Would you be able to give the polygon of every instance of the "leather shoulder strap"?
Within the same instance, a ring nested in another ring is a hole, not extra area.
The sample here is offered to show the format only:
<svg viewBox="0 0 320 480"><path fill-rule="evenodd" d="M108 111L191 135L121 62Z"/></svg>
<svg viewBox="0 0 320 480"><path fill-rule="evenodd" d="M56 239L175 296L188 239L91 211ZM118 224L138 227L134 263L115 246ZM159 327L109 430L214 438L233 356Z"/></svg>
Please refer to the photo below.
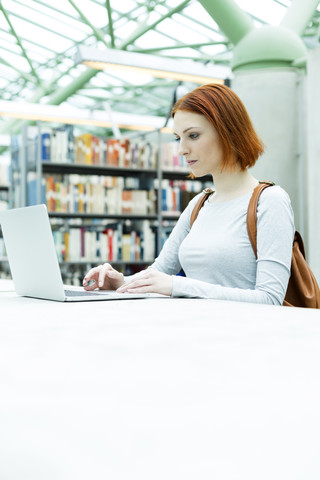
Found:
<svg viewBox="0 0 320 480"><path fill-rule="evenodd" d="M207 188L203 190L203 194L198 200L191 213L190 222L190 226L191 228L198 215L200 210L205 202L213 192L213 190L209 188Z"/></svg>
<svg viewBox="0 0 320 480"><path fill-rule="evenodd" d="M259 182L259 184L254 190L249 203L247 213L247 229L249 238L254 252L257 259L257 207L259 198L262 192L267 188L275 184L272 182Z"/></svg>

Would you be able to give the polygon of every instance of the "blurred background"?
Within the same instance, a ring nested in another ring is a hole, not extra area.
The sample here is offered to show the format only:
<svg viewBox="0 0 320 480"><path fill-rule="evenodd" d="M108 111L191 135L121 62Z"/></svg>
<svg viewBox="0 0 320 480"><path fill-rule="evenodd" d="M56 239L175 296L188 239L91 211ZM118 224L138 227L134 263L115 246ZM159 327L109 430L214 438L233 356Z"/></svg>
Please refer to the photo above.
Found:
<svg viewBox="0 0 320 480"><path fill-rule="evenodd" d="M295 215L296 227L303 234L309 262L318 279L320 275L319 167L320 149L320 93L319 2L314 0L184 0L120 0L56 0L52 2L37 0L3 0L0 5L0 206L4 208L54 200L52 222L63 235L59 239L61 262L66 262L74 277L81 276L75 263L84 263L84 268L101 257L100 237L90 241L91 255L84 252L83 238L87 232L119 231L116 261L138 268L157 252L188 199L206 184L207 178L191 185L172 145L170 110L175 99L201 84L212 82L225 83L235 90L246 105L255 127L267 149L254 168L254 175L261 180L273 180L287 190L290 195ZM85 206L62 212L58 195L62 185L67 190L75 186ZM101 184L108 198L101 207L101 218L88 208L88 193L93 184ZM72 266L66 254L66 232L70 230L70 222L80 233ZM135 254L123 250L123 235L132 236L133 230L141 243ZM134 190L147 192L132 206L123 193ZM145 256L144 235L156 246ZM117 177L118 199L109 195L115 181ZM5 249L2 244L1 266L4 270ZM53 191L48 188L48 177L54 184ZM110 210L110 202L121 203ZM140 211L141 200L148 206ZM98 219L103 228L95 229ZM103 223L106 216L110 217L107 224ZM135 150L140 152L136 161Z"/></svg>

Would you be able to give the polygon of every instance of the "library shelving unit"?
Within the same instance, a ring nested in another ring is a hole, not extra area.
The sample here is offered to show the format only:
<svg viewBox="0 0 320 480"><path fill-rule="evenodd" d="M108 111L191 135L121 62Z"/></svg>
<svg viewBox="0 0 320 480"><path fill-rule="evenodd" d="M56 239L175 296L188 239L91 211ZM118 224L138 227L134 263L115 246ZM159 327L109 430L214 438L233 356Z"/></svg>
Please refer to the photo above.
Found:
<svg viewBox="0 0 320 480"><path fill-rule="evenodd" d="M175 143L164 141L161 131L147 133L131 138L120 139L102 138L90 133L75 134L73 128L69 125L47 129L39 121L37 126L24 126L20 134L12 137L11 154L11 206L16 207L46 203L64 281L70 283L78 283L87 269L102 262L109 261L126 274L135 273L150 264L160 249L182 210L195 193L201 190L206 179L196 182L188 178L188 173L182 167Z"/></svg>

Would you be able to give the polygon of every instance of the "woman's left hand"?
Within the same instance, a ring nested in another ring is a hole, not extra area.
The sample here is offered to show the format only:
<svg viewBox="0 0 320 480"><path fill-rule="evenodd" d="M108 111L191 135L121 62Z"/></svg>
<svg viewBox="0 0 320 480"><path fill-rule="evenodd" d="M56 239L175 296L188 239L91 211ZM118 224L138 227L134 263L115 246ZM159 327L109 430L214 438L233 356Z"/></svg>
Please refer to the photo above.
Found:
<svg viewBox="0 0 320 480"><path fill-rule="evenodd" d="M122 293L126 292L133 293L156 293L171 296L172 292L173 278L172 276L158 271L150 268L139 274L134 278L130 280L120 287L117 291Z"/></svg>

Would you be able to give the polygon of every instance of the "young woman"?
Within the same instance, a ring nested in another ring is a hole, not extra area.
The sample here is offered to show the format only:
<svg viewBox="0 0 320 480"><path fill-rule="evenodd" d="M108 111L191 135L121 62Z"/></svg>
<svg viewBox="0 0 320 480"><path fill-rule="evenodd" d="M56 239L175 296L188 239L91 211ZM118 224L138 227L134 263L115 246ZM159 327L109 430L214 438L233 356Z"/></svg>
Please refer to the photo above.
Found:
<svg viewBox="0 0 320 480"><path fill-rule="evenodd" d="M120 292L134 292L138 293L153 292L175 297L195 297L282 305L289 280L294 230L294 219L289 197L285 191L278 186L267 188L260 197L257 212L257 240L258 258L256 259L247 233L246 218L249 200L258 182L249 171L263 151L263 145L256 134L244 105L236 94L225 85L209 84L197 88L177 101L173 109L174 133L193 178L211 174L213 178L214 191L202 207L194 224L190 228L190 215L201 193L192 200L182 214L159 255L147 270L126 278L107 263L90 270L84 278L83 284L86 290L101 289L116 289ZM176 275L183 269L185 276ZM90 280L94 281L93 285L89 285Z"/></svg>

